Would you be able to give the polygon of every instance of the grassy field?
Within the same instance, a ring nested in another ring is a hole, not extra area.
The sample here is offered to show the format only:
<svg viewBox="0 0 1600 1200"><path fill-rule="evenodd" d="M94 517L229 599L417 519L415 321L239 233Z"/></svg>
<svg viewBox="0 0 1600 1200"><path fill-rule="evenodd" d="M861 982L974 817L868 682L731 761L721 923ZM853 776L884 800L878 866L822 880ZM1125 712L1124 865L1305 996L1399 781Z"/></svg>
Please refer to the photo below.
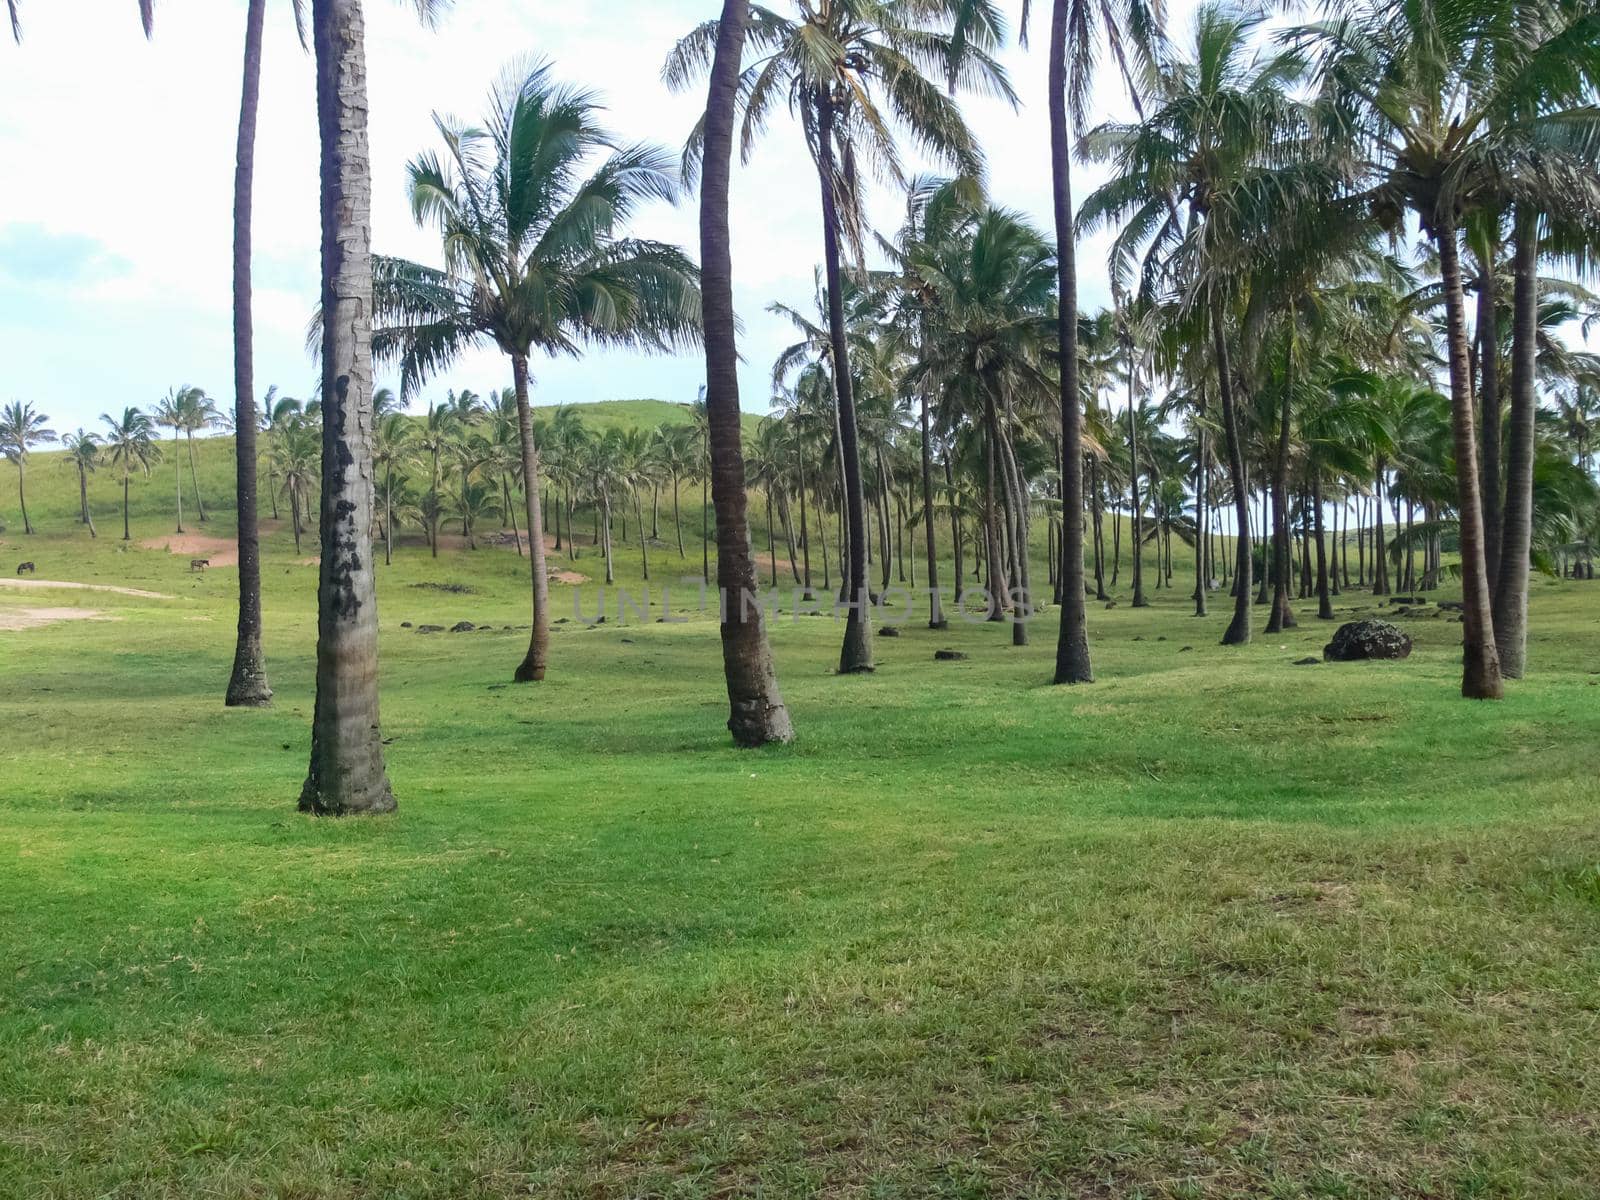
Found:
<svg viewBox="0 0 1600 1200"><path fill-rule="evenodd" d="M267 538L267 652L276 705L260 713L220 706L232 650L233 570L189 574L186 554L144 547L170 530L170 476L153 479L126 549L101 477L98 542L73 526L76 482L39 456L38 536L0 536L0 567L32 557L42 578L160 592L0 591L0 614L65 607L98 614L0 633L0 1197L797 1197L1600 1196L1600 584L1535 582L1532 674L1498 706L1459 701L1459 625L1404 617L1418 650L1403 664L1294 665L1328 640L1324 622L1233 650L1217 645L1226 615L1194 619L1180 589L1141 609L1091 609L1098 684L1051 689L1053 610L1015 650L1004 627L963 625L878 640L875 676L834 677L840 628L827 618L780 619L772 637L800 740L786 749L743 754L728 747L715 622L557 627L548 682L510 686L527 624L524 567L511 550L401 551L380 577L385 730L398 814L338 823L294 812L307 757L316 574L278 529ZM698 567L695 544L654 547L659 575ZM555 588L557 617L596 601L591 585ZM400 626L466 619L494 630L424 635ZM637 583L636 553L618 546L623 581ZM1374 600L1344 595L1340 617Z"/></svg>

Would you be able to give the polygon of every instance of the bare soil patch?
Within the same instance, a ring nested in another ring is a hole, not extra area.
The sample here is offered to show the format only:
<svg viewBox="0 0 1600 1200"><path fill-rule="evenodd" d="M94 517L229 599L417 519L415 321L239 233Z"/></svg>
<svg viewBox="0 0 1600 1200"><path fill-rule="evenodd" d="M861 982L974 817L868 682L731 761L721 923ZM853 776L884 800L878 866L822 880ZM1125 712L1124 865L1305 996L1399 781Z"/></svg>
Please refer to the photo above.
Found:
<svg viewBox="0 0 1600 1200"><path fill-rule="evenodd" d="M0 631L10 632L37 628L64 621L103 619L109 619L99 610L70 607L29 607L16 609L0 609Z"/></svg>
<svg viewBox="0 0 1600 1200"><path fill-rule="evenodd" d="M64 581L7 578L0 576L0 588L8 588L18 590L39 590L58 589L94 591L124 595L140 598L161 599L172 599L172 595L151 591L117 586Z"/></svg>
<svg viewBox="0 0 1600 1200"><path fill-rule="evenodd" d="M140 544L147 549L165 549L172 554L194 558L208 558L212 567L238 566L237 544L234 539L197 534L172 535L145 540Z"/></svg>

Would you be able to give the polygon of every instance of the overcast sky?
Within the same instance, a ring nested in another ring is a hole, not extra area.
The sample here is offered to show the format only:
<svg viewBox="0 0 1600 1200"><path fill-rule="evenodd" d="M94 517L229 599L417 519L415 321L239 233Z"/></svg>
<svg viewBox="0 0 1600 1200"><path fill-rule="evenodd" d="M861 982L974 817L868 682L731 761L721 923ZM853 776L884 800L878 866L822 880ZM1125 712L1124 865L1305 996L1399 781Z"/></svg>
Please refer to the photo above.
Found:
<svg viewBox="0 0 1600 1200"><path fill-rule="evenodd" d="M154 402L171 386L191 382L231 405L231 201L244 0L160 0L154 41L140 38L133 0L23 0L24 41L0 43L0 157L10 181L0 206L0 400L31 400L62 430L96 423L99 413ZM720 10L716 0L569 0L559 3L474 0L458 5L430 32L401 3L367 0L376 251L436 262L437 240L414 226L404 198L404 163L433 142L432 109L475 118L503 65L519 56L548 56L561 77L599 89L616 132L678 148L703 104L703 92L674 96L658 81L661 62L679 34ZM302 339L318 290L317 154L312 61L295 40L289 0L270 0L257 163L255 234L256 375L258 386L304 397L315 379ZM809 308L820 239L817 185L796 124L778 119L750 165L734 174L733 210L736 298L745 327L742 403L756 412L768 406L771 362L789 338L786 324L763 311L774 299ZM997 102L963 102L990 159L992 196L1048 225L1049 199L1043 56L1037 47L1002 56L1026 105L1020 114ZM664 357L610 352L534 364L539 404L635 397L693 400L704 373L699 355ZM423 396L465 386L481 392L509 384L509 366L491 350L467 358ZM696 216L691 204L648 209L633 231L696 249ZM1084 300L1092 305L1106 300L1103 239L1083 250ZM886 229L896 225L899 201L886 187L874 199L875 218ZM1102 81L1103 110L1126 115L1116 87ZM1093 177L1079 170L1080 196Z"/></svg>

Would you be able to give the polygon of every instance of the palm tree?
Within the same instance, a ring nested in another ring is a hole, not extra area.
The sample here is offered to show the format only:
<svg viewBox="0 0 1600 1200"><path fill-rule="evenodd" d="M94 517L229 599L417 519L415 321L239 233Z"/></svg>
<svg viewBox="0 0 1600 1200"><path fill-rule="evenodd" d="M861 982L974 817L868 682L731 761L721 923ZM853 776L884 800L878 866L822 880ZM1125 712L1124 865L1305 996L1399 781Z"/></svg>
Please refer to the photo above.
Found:
<svg viewBox="0 0 1600 1200"><path fill-rule="evenodd" d="M156 426L172 429L175 450L186 418L181 394L189 390L188 385L184 385L180 388L170 389L167 395L160 400L152 411L152 420ZM181 469L175 455L174 464L175 478L176 532L181 535L185 532L182 520L183 513Z"/></svg>
<svg viewBox="0 0 1600 1200"><path fill-rule="evenodd" d="M1541 72L1568 69L1574 51L1592 54L1593 38L1569 39L1544 56L1515 45L1504 17L1516 8L1494 0L1409 0L1402 4L1365 0L1344 16L1302 30L1300 38L1319 53L1323 87L1319 112L1327 135L1361 171L1355 200L1380 225L1396 229L1404 212L1413 212L1437 250L1445 312L1445 334L1455 450L1465 647L1462 692L1467 698L1500 699L1504 691L1494 627L1479 473L1479 454L1459 240L1464 221L1494 195L1496 175L1516 157L1515 141L1496 136L1495 120ZM1524 57L1518 70L1497 75L1494 64L1512 53Z"/></svg>
<svg viewBox="0 0 1600 1200"><path fill-rule="evenodd" d="M56 434L45 426L49 418L35 410L31 404L13 401L0 410L0 453L17 466L19 499L26 534L33 533L26 506L25 479L27 461L32 446L56 440Z"/></svg>
<svg viewBox="0 0 1600 1200"><path fill-rule="evenodd" d="M262 622L257 494L258 420L254 390L252 244L254 161L258 119L264 24L266 0L248 0L239 119L236 147L233 228L233 323L234 349L236 497L239 598L235 655L225 695L225 706L262 707L271 700L262 646ZM301 0L295 0L294 11L298 25L303 15Z"/></svg>
<svg viewBox="0 0 1600 1200"><path fill-rule="evenodd" d="M1288 141L1300 115L1284 89L1304 71L1299 55L1287 52L1257 55L1251 39L1264 17L1208 2L1195 15L1191 52L1165 58L1153 80L1157 106L1133 124L1107 123L1084 139L1090 158L1114 161L1117 175L1088 198L1078 216L1085 231L1104 223L1124 223L1112 251L1114 279L1124 284L1140 248L1148 245L1142 283L1145 294L1164 283L1184 297L1185 312L1210 340L1235 512L1238 552L1234 615L1222 638L1224 644L1245 644L1251 639L1249 515L1239 391L1241 379L1234 360L1230 316L1245 293L1249 265L1234 212L1234 194L1257 169L1266 150Z"/></svg>
<svg viewBox="0 0 1600 1200"><path fill-rule="evenodd" d="M598 123L599 105L594 93L557 84L546 63L536 63L523 74L506 76L494 91L486 130L435 119L446 153L424 153L409 166L411 206L418 223L434 223L442 236L446 266L442 271L395 259L380 259L375 342L380 354L400 363L403 393L408 393L474 343L490 340L511 358L516 392L532 571L533 629L527 654L514 673L518 682L543 679L548 658L549 622L539 459L529 407L529 358L533 352L577 356L585 344L622 345L664 351L694 343L698 336L701 309L696 269L676 247L624 236L621 230L640 204L652 199L674 200L678 191L664 151L645 145L622 145ZM585 179L584 159L603 150L609 156Z"/></svg>
<svg viewBox="0 0 1600 1200"><path fill-rule="evenodd" d="M747 159L775 104L785 101L799 117L820 184L828 317L843 470L849 548L845 590L850 604L840 661L840 673L872 670L866 567L865 502L843 306L842 243L849 242L859 259L864 237L859 168L870 164L898 183L905 182L891 125L909 130L923 151L976 178L982 171L982 156L951 95L924 71L943 76L950 92L962 89L1015 99L1003 70L988 53L1002 41L1003 29L991 6L963 0L796 0L794 18L763 8L752 9L743 48L758 57L737 74L733 103L741 111L740 150ZM722 42L720 21L707 21L680 41L662 71L670 87L681 89L709 69ZM685 149L685 165L692 170L701 161L710 127L703 121Z"/></svg>
<svg viewBox="0 0 1600 1200"><path fill-rule="evenodd" d="M1070 151L1073 128L1082 130L1099 50L1103 42L1126 73L1135 57L1148 57L1161 35L1162 0L1052 0L1047 77L1051 173L1058 287L1057 336L1060 356L1059 395L1061 440L1060 467L1062 493L1061 612L1054 683L1094 682L1086 625L1083 554L1082 397L1078 371L1078 299ZM1030 0L1023 0L1021 27L1026 40Z"/></svg>
<svg viewBox="0 0 1600 1200"><path fill-rule="evenodd" d="M154 0L138 0L138 9L143 30L147 39L151 36L153 28L153 20ZM19 0L6 0L8 15L14 39L20 43L21 37L21 26Z"/></svg>
<svg viewBox="0 0 1600 1200"><path fill-rule="evenodd" d="M92 538L97 537L87 497L87 476L95 471L99 461L100 444L97 436L80 428L74 432L63 437L60 442L67 453L62 465L70 465L77 471L80 487L80 523L87 526Z"/></svg>
<svg viewBox="0 0 1600 1200"><path fill-rule="evenodd" d="M395 467L407 459L413 440L413 423L402 413L392 411L377 417L374 428L373 447L374 468L383 472L381 487L384 522L385 565L392 564L393 537L396 490Z"/></svg>
<svg viewBox="0 0 1600 1200"><path fill-rule="evenodd" d="M124 541L130 540L129 515L129 480L135 467L148 477L154 463L160 460L160 448L156 443L153 423L148 415L133 407L126 407L121 419L114 419L108 414L102 414L101 420L107 425L106 448L110 454L112 463L121 470L123 486Z"/></svg>
<svg viewBox="0 0 1600 1200"><path fill-rule="evenodd" d="M179 399L178 417L181 423L180 427L185 437L187 453L199 522L204 523L207 519L199 486L193 443L194 433L212 426L218 417L214 402L199 388L185 388Z"/></svg>
<svg viewBox="0 0 1600 1200"><path fill-rule="evenodd" d="M377 663L378 622L371 544L373 496L371 450L373 268L370 251L371 191L362 0L312 0L312 30L317 69L317 107L321 149L322 287L321 291L322 469L316 694L309 768L299 801L301 810L322 814L392 811L396 804L386 773L380 727ZM413 0L424 20L441 6L437 0Z"/></svg>

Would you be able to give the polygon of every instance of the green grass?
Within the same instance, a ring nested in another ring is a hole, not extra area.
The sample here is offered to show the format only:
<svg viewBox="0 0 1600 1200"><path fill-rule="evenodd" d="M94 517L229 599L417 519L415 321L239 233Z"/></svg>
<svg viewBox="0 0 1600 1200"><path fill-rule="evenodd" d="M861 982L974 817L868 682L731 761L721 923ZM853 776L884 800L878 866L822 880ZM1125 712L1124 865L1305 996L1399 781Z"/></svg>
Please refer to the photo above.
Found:
<svg viewBox="0 0 1600 1200"><path fill-rule="evenodd" d="M1537 582L1531 676L1497 706L1457 700L1459 625L1402 617L1419 645L1404 664L1294 666L1329 636L1317 621L1239 650L1217 645L1226 614L1195 620L1179 590L1138 611L1090 609L1098 684L1049 688L1053 611L1016 650L1003 627L965 625L877 641L877 675L834 677L839 627L825 618L781 619L772 632L798 743L748 754L728 747L715 623L556 628L550 680L534 688L508 684L527 634L523 566L511 551L404 551L380 576L385 730L399 813L379 820L317 821L293 811L308 754L315 578L278 529L267 538L267 655L277 703L264 713L221 708L232 645L232 569L189 575L186 557L138 547L171 525L159 504L136 521L134 547L86 538L38 469L44 534L0 537L0 555L35 558L42 578L133 585L174 598L0 590L0 607L87 605L106 617L0 634L0 1195L8 1197L538 1197L1600 1196L1595 1039L1600 1018L1600 834L1594 821L1600 705L1600 584ZM464 618L496 631L423 636L399 625ZM658 575L698 565L687 562L656 546ZM933 663L946 645L969 660Z"/></svg>

